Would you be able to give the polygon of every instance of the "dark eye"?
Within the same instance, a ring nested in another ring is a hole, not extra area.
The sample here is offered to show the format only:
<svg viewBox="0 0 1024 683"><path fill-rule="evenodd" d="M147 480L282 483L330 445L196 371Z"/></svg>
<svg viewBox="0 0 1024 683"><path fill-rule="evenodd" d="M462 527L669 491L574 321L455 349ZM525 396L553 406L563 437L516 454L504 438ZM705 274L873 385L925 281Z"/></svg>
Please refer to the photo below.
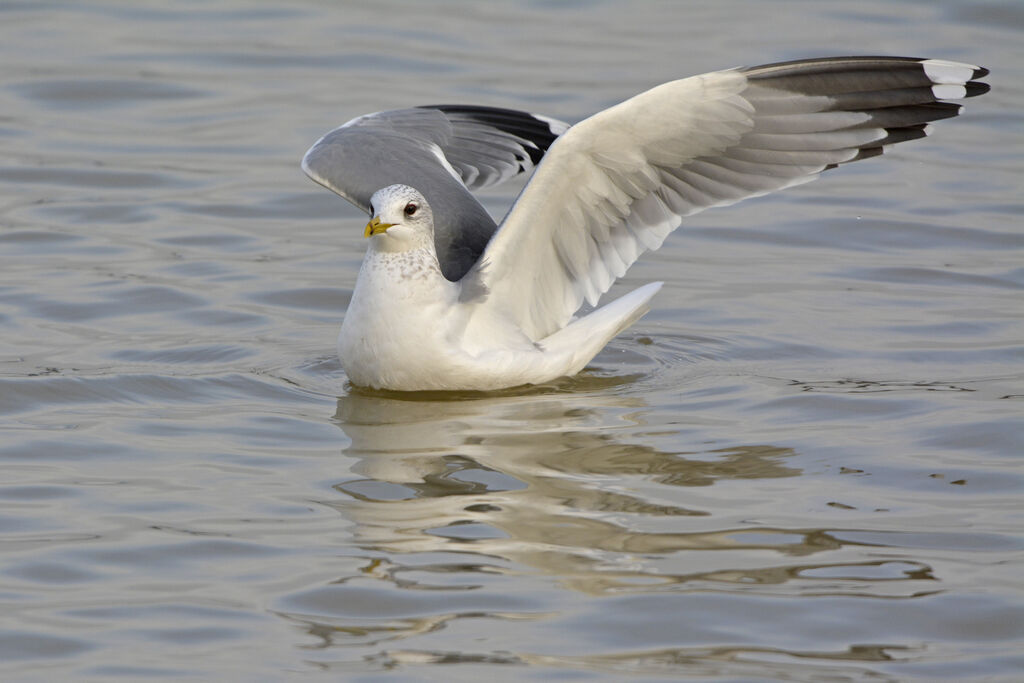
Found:
<svg viewBox="0 0 1024 683"><path fill-rule="evenodd" d="M409 202L405 207L404 210L405 215L410 216L414 215L419 207L414 203Z"/></svg>

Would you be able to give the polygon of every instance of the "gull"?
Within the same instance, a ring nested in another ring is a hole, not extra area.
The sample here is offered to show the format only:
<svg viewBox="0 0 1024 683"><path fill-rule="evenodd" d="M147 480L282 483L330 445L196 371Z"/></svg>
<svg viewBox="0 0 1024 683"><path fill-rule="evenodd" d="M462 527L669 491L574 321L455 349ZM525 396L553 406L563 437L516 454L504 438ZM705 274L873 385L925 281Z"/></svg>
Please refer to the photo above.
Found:
<svg viewBox="0 0 1024 683"><path fill-rule="evenodd" d="M303 157L302 168L311 178L366 211L371 218L364 231L369 243L338 338L338 354L349 380L357 386L400 391L445 390L491 390L545 382L579 373L613 337L644 315L662 283L650 283L576 318L585 300L591 307L643 252L657 249L685 216L807 182L838 165L879 155L889 145L927 136L932 121L957 116L961 105L949 101L987 93L985 68L946 60L897 57L829 57L723 70L665 83L571 125L548 117L514 110L466 105L434 105L362 115L323 136ZM532 170L532 176L499 226L471 193Z"/></svg>

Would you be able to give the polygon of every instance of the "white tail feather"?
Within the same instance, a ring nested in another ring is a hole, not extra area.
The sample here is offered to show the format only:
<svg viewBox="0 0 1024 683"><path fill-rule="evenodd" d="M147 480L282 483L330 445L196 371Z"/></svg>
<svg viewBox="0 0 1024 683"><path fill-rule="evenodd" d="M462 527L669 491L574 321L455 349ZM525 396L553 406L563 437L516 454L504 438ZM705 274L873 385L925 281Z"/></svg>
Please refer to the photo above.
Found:
<svg viewBox="0 0 1024 683"><path fill-rule="evenodd" d="M623 296L577 320L542 340L540 344L545 350L553 355L571 354L572 358L571 364L565 371L566 375L577 374L614 337L634 323L649 310L649 302L662 286L663 282L654 282L643 286Z"/></svg>

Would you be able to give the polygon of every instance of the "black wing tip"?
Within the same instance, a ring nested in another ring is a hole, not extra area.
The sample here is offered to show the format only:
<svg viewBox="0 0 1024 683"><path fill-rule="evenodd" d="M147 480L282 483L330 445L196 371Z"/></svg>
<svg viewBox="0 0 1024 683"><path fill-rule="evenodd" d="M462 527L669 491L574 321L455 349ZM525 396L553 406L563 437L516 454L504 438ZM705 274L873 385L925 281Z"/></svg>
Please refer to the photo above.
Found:
<svg viewBox="0 0 1024 683"><path fill-rule="evenodd" d="M897 128L886 129L887 135L884 139L874 143L883 147L904 142L923 138L928 135L928 124L917 124L915 125Z"/></svg>
<svg viewBox="0 0 1024 683"><path fill-rule="evenodd" d="M884 155L884 149L881 145L885 143L885 139L876 143L879 146L873 146L860 148L854 157L842 162L829 164L822 170L827 171L837 168L841 165L879 156Z"/></svg>
<svg viewBox="0 0 1024 683"><path fill-rule="evenodd" d="M840 56L794 60L738 69L751 81L770 87L808 95L825 95L832 96L880 89L926 87L946 85L963 87L966 93L958 97L975 97L989 91L989 86L976 80L985 77L990 73L987 68L956 61L913 57L859 56Z"/></svg>
<svg viewBox="0 0 1024 683"><path fill-rule="evenodd" d="M524 111L481 105L449 104L423 105L416 108L437 110L447 115L465 117L482 124L488 125L520 138L530 143L524 147L534 166L538 165L547 149L568 126L561 122Z"/></svg>
<svg viewBox="0 0 1024 683"><path fill-rule="evenodd" d="M987 83L975 81L969 81L965 86L966 92L964 97L968 98L983 95L991 90L991 86ZM982 69L986 74L975 75L974 78L982 77L989 72L986 70Z"/></svg>
<svg viewBox="0 0 1024 683"><path fill-rule="evenodd" d="M825 69L855 66L861 68L884 69L899 65L911 67L917 64L940 61L958 65L972 67L974 70L971 78L981 78L989 75L990 70L984 67L952 60L939 60L932 58L882 55L844 55L840 56L805 58L777 62L753 66L742 67L736 70L744 73L753 72L764 72L782 70L798 67L803 69L816 67Z"/></svg>
<svg viewBox="0 0 1024 683"><path fill-rule="evenodd" d="M915 57L886 56L874 55L847 55L843 56L837 56L806 58L796 59L770 63L762 65L743 67L737 70L744 72L756 72L782 70L794 67L809 68L822 66L827 67L856 64L862 66L874 63L881 65L886 63L911 62L922 62L927 60Z"/></svg>
<svg viewBox="0 0 1024 683"><path fill-rule="evenodd" d="M517 124L521 126L536 127L558 135L556 128L566 124L525 111L482 105L454 104L434 104L430 105L420 105L416 108L437 110L447 114L458 114L478 119L482 122L494 125L499 123L508 125Z"/></svg>

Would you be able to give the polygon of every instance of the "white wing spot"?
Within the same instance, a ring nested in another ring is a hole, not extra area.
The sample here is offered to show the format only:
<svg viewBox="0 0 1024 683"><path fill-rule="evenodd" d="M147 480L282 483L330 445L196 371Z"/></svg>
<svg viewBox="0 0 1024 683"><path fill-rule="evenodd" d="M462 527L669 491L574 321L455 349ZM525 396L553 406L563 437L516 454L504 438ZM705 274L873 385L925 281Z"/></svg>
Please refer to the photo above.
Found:
<svg viewBox="0 0 1024 683"><path fill-rule="evenodd" d="M934 84L944 84L961 85L969 81L978 67L971 65L943 60L932 59L922 62L925 73Z"/></svg>
<svg viewBox="0 0 1024 683"><path fill-rule="evenodd" d="M938 84L931 87L935 99L942 100L961 99L966 97L967 90L963 85L945 84Z"/></svg>
<svg viewBox="0 0 1024 683"><path fill-rule="evenodd" d="M447 159L442 150L437 144L430 144L429 151L437 158L440 163L460 184L465 185L461 175L457 172Z"/></svg>

